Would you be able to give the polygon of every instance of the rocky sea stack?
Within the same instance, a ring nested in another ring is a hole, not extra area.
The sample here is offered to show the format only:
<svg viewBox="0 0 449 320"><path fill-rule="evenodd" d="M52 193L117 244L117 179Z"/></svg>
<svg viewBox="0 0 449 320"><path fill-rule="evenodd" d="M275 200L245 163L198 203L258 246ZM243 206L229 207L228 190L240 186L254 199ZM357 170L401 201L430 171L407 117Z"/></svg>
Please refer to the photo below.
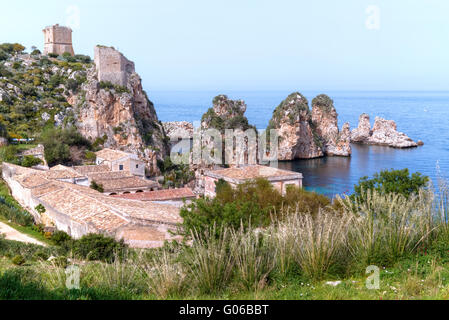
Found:
<svg viewBox="0 0 449 320"><path fill-rule="evenodd" d="M349 125L346 123L341 133L339 132L337 114L332 101L327 95L320 95L315 98L312 103L312 111L310 111L308 101L300 92L296 92L289 95L275 110L272 118L269 123L268 130L273 129L277 129L280 139L278 160L308 159L321 157L327 155L332 155L349 156L351 152L349 140Z"/></svg>
<svg viewBox="0 0 449 320"><path fill-rule="evenodd" d="M371 130L370 117L366 114L362 114L359 119L358 127L351 132L351 141L354 143L359 143L373 145L379 145L397 148L409 148L416 147L424 144L420 141L416 142L414 141L404 133L397 131L397 126L394 120L386 120L376 116L374 125Z"/></svg>
<svg viewBox="0 0 449 320"><path fill-rule="evenodd" d="M231 100L225 95L218 95L213 100L213 107L208 110L202 117L201 124L203 129L213 128L222 132L226 129L237 129L246 130L250 128L254 128L254 126L250 125L245 115L247 107L246 103L242 100Z"/></svg>

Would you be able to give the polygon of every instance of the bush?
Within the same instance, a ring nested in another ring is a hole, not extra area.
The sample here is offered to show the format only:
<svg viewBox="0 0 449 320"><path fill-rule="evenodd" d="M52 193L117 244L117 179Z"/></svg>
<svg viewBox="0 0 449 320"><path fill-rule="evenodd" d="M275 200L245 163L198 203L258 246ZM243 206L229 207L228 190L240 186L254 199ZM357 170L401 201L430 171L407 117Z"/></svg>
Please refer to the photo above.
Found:
<svg viewBox="0 0 449 320"><path fill-rule="evenodd" d="M0 214L8 220L10 220L14 223L18 224L22 226L32 226L34 222L34 219L32 215L26 211L20 209L3 196L0 196Z"/></svg>
<svg viewBox="0 0 449 320"><path fill-rule="evenodd" d="M33 156L29 155L25 156L24 156L21 162L21 166L26 167L32 167L38 165L42 163L42 160Z"/></svg>
<svg viewBox="0 0 449 320"><path fill-rule="evenodd" d="M355 192L352 198L361 198L365 197L368 191L376 190L378 192L384 194L394 193L403 195L408 198L411 194L417 194L421 188L425 187L429 181L429 177L421 175L420 172L414 173L410 176L408 168L401 170L385 170L375 174L372 179L364 177L359 180L359 184L354 187Z"/></svg>
<svg viewBox="0 0 449 320"><path fill-rule="evenodd" d="M15 265L19 266L23 265L26 261L22 255L18 255L14 256L11 260L11 262Z"/></svg>
<svg viewBox="0 0 449 320"><path fill-rule="evenodd" d="M117 241L113 238L109 237L99 234L90 234L84 236L78 240L74 241L73 246L73 250L74 254L80 257L91 261L94 260L98 260L110 262L115 260L116 257L120 257L126 252L127 246L123 240Z"/></svg>
<svg viewBox="0 0 449 320"><path fill-rule="evenodd" d="M66 242L72 239L71 236L66 233L67 232L56 230L52 235L50 239L57 245L61 245Z"/></svg>
<svg viewBox="0 0 449 320"><path fill-rule="evenodd" d="M271 184L267 179L257 179L240 185L236 188L232 188L227 182L223 181L216 182L216 198L212 199L199 199L195 200L190 204L183 207L180 213L183 219L183 228L187 234L193 230L200 232L212 227L216 224L219 227L225 225L237 230L242 226L246 229L250 224L254 227L266 227L271 223L273 218L277 219L283 217L276 217L283 207L301 208L301 212L312 214L317 214L320 208L326 207L330 205L330 201L327 197L310 192L297 188L289 188L285 196L282 196Z"/></svg>
<svg viewBox="0 0 449 320"><path fill-rule="evenodd" d="M51 128L45 129L42 133L40 139L45 148L45 158L50 167L59 164L78 164L75 158L74 160L70 151L70 147L91 148L90 142L81 135L76 129L72 127L61 129L62 128Z"/></svg>
<svg viewBox="0 0 449 320"><path fill-rule="evenodd" d="M102 193L104 192L104 188L103 185L96 183L98 182L92 181L90 187L90 188L99 192Z"/></svg>

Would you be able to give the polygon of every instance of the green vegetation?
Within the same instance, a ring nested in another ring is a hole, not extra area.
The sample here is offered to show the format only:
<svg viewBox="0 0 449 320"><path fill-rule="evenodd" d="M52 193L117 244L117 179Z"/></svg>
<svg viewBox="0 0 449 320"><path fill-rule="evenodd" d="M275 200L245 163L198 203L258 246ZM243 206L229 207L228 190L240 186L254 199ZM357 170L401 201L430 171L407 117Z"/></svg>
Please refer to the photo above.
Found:
<svg viewBox="0 0 449 320"><path fill-rule="evenodd" d="M99 184L95 181L92 181L90 185L90 188L99 192L102 193L104 192L104 188L103 185Z"/></svg>
<svg viewBox="0 0 449 320"><path fill-rule="evenodd" d="M205 198L195 200L189 205L182 208L181 213L183 220L183 230L188 236L193 230L201 233L205 232L215 225L218 232L224 226L234 229L238 229L242 226L245 230L249 227L267 227L274 221L280 218L283 213L282 208L287 207L300 208L302 212L313 215L317 214L321 208L325 208L331 205L330 201L327 197L295 187L289 187L284 196L277 190L265 179L259 179L239 185L237 188L232 188L227 182L220 180L216 185L216 192L217 196L213 199Z"/></svg>
<svg viewBox="0 0 449 320"><path fill-rule="evenodd" d="M87 69L91 64L91 57L80 55L73 57L65 55L61 56L54 56L50 59L39 54L38 50L34 49L31 55L33 62L29 64L23 64L20 59L11 64L5 64L5 61L12 61L13 55L23 52L24 47L18 44L0 44L0 76L6 77L0 81L0 90L4 96L0 104L0 121L6 128L11 137L20 138L38 137L43 127L55 125L55 116L69 118L71 111L67 99L70 95L78 92L81 86L86 80Z"/></svg>
<svg viewBox="0 0 449 320"><path fill-rule="evenodd" d="M418 173L414 173L410 175L408 169L401 170L385 170L375 174L373 178L363 177L359 180L359 184L354 187L355 192L353 197L358 198L364 197L367 191L374 190L383 194L395 193L403 195L408 198L410 195L418 193L420 189L426 187L429 181L429 178Z"/></svg>
<svg viewBox="0 0 449 320"><path fill-rule="evenodd" d="M267 130L268 131L272 129L278 129L280 125L281 120L288 111L289 122L293 125L296 120L300 114L309 114L310 111L307 98L300 93L296 92L289 95L285 100L281 102L279 106L274 110L272 118L269 123Z"/></svg>
<svg viewBox="0 0 449 320"><path fill-rule="evenodd" d="M123 93L130 93L130 92L127 87L112 84L111 82L107 82L101 81L99 85L100 87L100 89L110 90L114 90L116 92L120 94Z"/></svg>
<svg viewBox="0 0 449 320"><path fill-rule="evenodd" d="M178 188L183 187L190 182L195 178L194 171L190 170L189 166L184 164L178 165L174 164L169 157L165 157L164 161L157 161L158 167L163 175L164 178L161 182L164 188L174 187Z"/></svg>
<svg viewBox="0 0 449 320"><path fill-rule="evenodd" d="M255 129L255 127L249 124L248 120L241 111L240 107L243 102L237 101L229 100L227 96L223 95L219 95L213 99L213 105L215 106L221 103L226 105L226 110L227 114L223 115L217 115L213 108L208 109L208 110L202 117L201 122L206 124L208 128L213 128L218 130L223 133L225 129L240 129L244 131L250 129L250 128Z"/></svg>
<svg viewBox="0 0 449 320"><path fill-rule="evenodd" d="M45 150L45 158L50 167L58 164L69 165L81 165L85 158L86 151L92 148L90 142L81 135L74 127L70 127L62 129L60 128L51 127L44 130L40 138L41 142L44 146Z"/></svg>
<svg viewBox="0 0 449 320"><path fill-rule="evenodd" d="M327 112L334 110L334 106L333 101L330 97L324 94L320 94L312 100L312 106L316 106L321 108Z"/></svg>

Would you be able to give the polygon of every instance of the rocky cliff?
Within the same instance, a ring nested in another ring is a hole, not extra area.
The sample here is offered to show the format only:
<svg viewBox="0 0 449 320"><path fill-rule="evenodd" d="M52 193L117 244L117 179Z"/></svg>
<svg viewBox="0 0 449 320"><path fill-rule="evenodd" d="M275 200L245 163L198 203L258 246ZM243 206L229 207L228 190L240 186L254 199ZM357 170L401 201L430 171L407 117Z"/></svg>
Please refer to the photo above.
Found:
<svg viewBox="0 0 449 320"><path fill-rule="evenodd" d="M339 131L338 126L337 114L332 101L328 96L324 95L317 96L312 103L312 111L310 111L307 99L301 94L297 92L289 95L275 110L268 126L268 130L273 129L277 130L280 138L278 160L308 159L320 157L327 155L349 156L351 152L349 137L349 124L344 125L342 132Z"/></svg>
<svg viewBox="0 0 449 320"><path fill-rule="evenodd" d="M162 126L158 120L154 107L142 89L141 80L134 70L125 65L121 73L125 72L126 82L124 86L98 80L98 69L89 57L80 55L52 58L42 55L37 49L31 54L22 53L23 47L19 50L13 49L17 46L5 44L0 46L0 119L11 137L33 137L38 138L43 128L76 126L80 133L96 145L132 152L137 154L146 161L150 170L157 173L156 160L161 159L168 153L168 143ZM114 72L113 66L107 71Z"/></svg>
<svg viewBox="0 0 449 320"><path fill-rule="evenodd" d="M77 119L76 125L81 134L93 141L100 140L102 145L109 148L118 149L136 154L146 162L151 173L157 173L157 159L162 160L168 153L168 143L162 125L159 121L153 104L142 89L141 80L137 73L133 71L128 73L126 86L120 86L97 81L97 68L93 67L87 71L87 80L81 87L80 92L68 98L69 103L73 106Z"/></svg>
<svg viewBox="0 0 449 320"><path fill-rule="evenodd" d="M312 120L315 130L315 134L319 137L322 142L323 152L329 156L350 156L352 152L350 142L350 130L349 123L344 124L341 132L339 131L338 122L338 116L332 100L326 95L322 94L313 99L312 104Z"/></svg>
<svg viewBox="0 0 449 320"><path fill-rule="evenodd" d="M374 145L382 145L397 148L405 148L416 147L420 144L414 141L404 133L398 131L395 121L391 120L386 120L377 116L372 130L370 124L370 117L366 114L362 114L359 119L359 126L351 132L351 141L355 143L360 143Z"/></svg>

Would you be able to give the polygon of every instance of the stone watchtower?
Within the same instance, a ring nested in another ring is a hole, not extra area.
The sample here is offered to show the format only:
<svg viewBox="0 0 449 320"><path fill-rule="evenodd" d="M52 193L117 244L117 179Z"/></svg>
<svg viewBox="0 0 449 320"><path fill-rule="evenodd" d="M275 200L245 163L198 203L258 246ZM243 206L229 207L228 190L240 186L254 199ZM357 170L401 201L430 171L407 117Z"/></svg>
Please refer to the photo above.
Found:
<svg viewBox="0 0 449 320"><path fill-rule="evenodd" d="M134 63L126 58L123 54L111 47L99 46L95 46L95 57L94 59L98 76L98 80L101 82L109 82L115 85L126 86L128 82L128 76L135 71L135 67Z"/></svg>
<svg viewBox="0 0 449 320"><path fill-rule="evenodd" d="M72 44L72 30L67 27L60 26L57 24L52 26L46 27L43 31L45 39L44 44L44 55L53 54L61 55L67 52L73 56L74 52Z"/></svg>

